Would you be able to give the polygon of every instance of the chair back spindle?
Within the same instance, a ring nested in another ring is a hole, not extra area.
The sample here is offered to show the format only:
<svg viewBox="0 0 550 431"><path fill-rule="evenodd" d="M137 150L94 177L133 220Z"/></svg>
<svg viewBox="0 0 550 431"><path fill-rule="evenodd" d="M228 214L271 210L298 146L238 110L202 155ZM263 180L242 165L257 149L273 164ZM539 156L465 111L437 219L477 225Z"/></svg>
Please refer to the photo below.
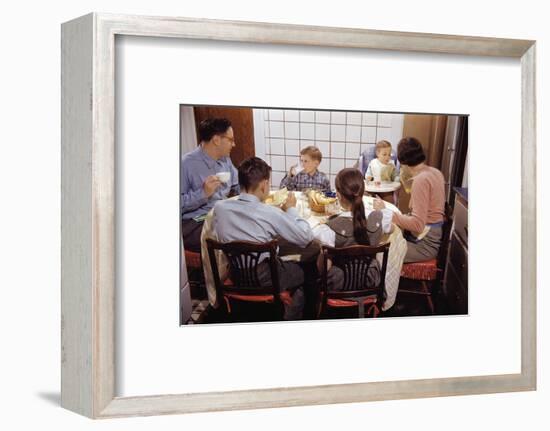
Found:
<svg viewBox="0 0 550 431"><path fill-rule="evenodd" d="M266 243L255 243L244 241L236 241L223 243L207 238L207 245L216 291L217 298L236 297L246 301L247 295L254 303L260 297L270 297L272 302L282 308L280 296L280 288L277 257L277 239ZM222 251L227 258L229 266L229 277L232 283L227 283L221 280L216 255L217 250ZM271 282L269 286L262 285L258 272L258 267L266 258L269 266Z"/></svg>

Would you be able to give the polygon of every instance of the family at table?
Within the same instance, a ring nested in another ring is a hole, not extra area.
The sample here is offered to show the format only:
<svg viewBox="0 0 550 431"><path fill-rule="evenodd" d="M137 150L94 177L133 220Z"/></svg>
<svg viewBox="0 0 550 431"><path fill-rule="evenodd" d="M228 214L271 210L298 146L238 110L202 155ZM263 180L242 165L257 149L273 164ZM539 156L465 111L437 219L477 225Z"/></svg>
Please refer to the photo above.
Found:
<svg viewBox="0 0 550 431"><path fill-rule="evenodd" d="M309 217L303 218L297 208L298 201L304 204L302 191L311 190L330 192L330 182L327 175L318 170L323 155L317 147L305 147L300 154L301 169L293 166L282 180L280 186L290 191L286 200L278 206L265 203L271 192L271 167L262 159L254 157L244 160L236 170L229 157L232 148L236 145L231 124L227 119L205 119L199 126L200 146L184 156L181 163L181 202L182 232L185 249L202 253L205 279L210 302L215 306L216 300L206 245L206 237L222 242L243 241L265 243L278 238L279 244L278 270L281 290L292 292L292 301L285 305L285 320L302 319L305 299L304 284L311 269L320 271L321 259L317 259L321 245L340 248L355 245L374 245L390 242L389 259L385 280L386 297L383 309L389 309L395 301L402 263L431 259L437 255L441 241L445 199L443 176L440 171L425 164L426 157L419 141L411 137L402 138L397 147L397 157L401 166L408 168L413 178L409 214L402 214L394 205L377 197L373 198L365 195L365 180L386 178L392 181L397 178L395 164L389 157L391 146L386 140L376 147L377 157L365 176L357 168L342 169L335 178L336 197L341 210L329 217L311 212ZM329 262L327 268L329 290L338 291L343 284L343 271ZM262 285L271 283L268 259L260 259L257 269L258 277ZM368 282L376 285L380 280L380 262L373 258L368 271Z"/></svg>

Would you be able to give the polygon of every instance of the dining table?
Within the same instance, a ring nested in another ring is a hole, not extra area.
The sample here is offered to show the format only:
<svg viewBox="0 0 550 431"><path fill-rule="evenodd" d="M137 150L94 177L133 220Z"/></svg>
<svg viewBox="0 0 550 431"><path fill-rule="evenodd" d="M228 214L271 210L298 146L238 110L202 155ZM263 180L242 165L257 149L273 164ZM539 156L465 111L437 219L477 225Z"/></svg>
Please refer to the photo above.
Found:
<svg viewBox="0 0 550 431"><path fill-rule="evenodd" d="M295 194L297 202L296 207L300 217L304 218L310 225L312 229L321 224L326 222L330 216L339 214L342 210L337 201L333 204L324 206L326 211L322 213L311 210L307 194L297 191L299 192L292 192ZM370 211L374 210L373 203L375 198L373 196L365 195L363 197L363 203L366 211L370 212ZM397 206L389 202L385 202L386 208L392 211L400 214L401 212Z"/></svg>

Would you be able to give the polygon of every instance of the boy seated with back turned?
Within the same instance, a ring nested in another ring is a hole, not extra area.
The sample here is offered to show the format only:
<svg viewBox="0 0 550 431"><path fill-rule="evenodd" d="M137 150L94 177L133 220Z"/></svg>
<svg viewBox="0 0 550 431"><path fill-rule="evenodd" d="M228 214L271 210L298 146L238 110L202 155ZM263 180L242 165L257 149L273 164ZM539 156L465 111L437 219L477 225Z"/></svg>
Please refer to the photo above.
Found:
<svg viewBox="0 0 550 431"><path fill-rule="evenodd" d="M248 241L258 243L265 243L279 237L301 248L305 248L314 238L309 223L300 217L295 207L297 198L291 192L280 208L263 203L269 195L270 185L271 167L260 158L252 157L242 162L238 169L238 177L241 192L237 199L224 200L216 202L213 212L213 228L220 242L241 241ZM281 290L293 291L291 305L285 305L285 320L293 320L302 318L305 298L303 289L304 277L303 271L297 263L278 260L278 266L280 285ZM262 286L268 286L272 283L268 255L257 266L258 277Z"/></svg>

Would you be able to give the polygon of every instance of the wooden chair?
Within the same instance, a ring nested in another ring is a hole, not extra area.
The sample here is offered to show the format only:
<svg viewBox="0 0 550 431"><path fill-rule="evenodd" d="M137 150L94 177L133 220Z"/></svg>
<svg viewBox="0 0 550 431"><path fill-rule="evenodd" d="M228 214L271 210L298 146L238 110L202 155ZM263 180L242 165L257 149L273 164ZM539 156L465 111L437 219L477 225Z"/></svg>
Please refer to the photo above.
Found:
<svg viewBox="0 0 550 431"><path fill-rule="evenodd" d="M321 277L321 290L318 312L318 317L331 307L357 307L359 318L367 316L377 317L386 298L385 285L385 279L390 243L377 246L369 246L357 245L341 248L322 246L323 267ZM328 286L327 263L330 258L332 265L340 268L344 274L343 289L338 291L329 291ZM378 253L384 253L380 273L380 283L376 286L367 286L369 266Z"/></svg>
<svg viewBox="0 0 550 431"><path fill-rule="evenodd" d="M211 239L207 239L207 246L218 300L221 304L221 298L223 298L227 307L227 312L232 313L230 300L274 304L278 314L283 315L284 311L284 304L289 304L293 301L289 291L280 292L280 287L277 258L277 239L267 243L235 242L221 243ZM271 286L265 287L260 285L257 269L260 257L269 252L269 265L272 281ZM216 250L220 250L228 257L230 278L223 283L221 279L215 255Z"/></svg>
<svg viewBox="0 0 550 431"><path fill-rule="evenodd" d="M201 254L196 252L185 250L185 259L187 268L192 269L202 269L202 263Z"/></svg>
<svg viewBox="0 0 550 431"><path fill-rule="evenodd" d="M439 251L437 257L429 260L402 264L401 278L406 279L413 284L417 284L417 288L408 289L399 287L398 294L401 293L425 296L431 314L435 314L435 309L433 301L434 291L434 287L443 280L443 275L447 253L450 235L450 229L452 225L452 219L449 205L445 203L445 218L442 230L442 239Z"/></svg>

